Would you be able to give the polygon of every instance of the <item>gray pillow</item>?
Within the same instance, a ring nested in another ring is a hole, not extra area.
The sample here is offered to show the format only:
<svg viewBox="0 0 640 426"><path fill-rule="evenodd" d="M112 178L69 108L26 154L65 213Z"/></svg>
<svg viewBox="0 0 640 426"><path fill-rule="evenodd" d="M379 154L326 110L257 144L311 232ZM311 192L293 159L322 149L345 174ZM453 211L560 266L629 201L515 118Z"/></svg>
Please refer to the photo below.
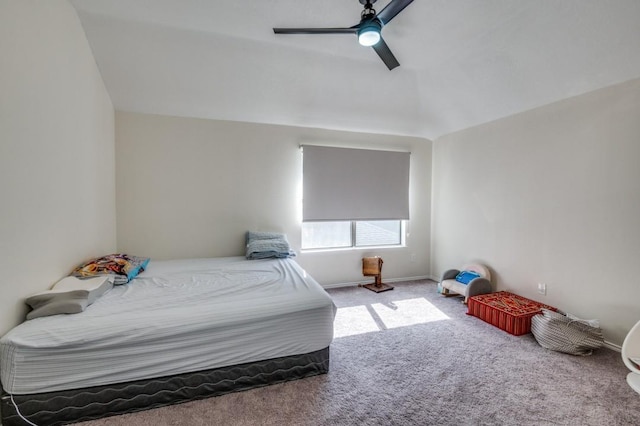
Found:
<svg viewBox="0 0 640 426"><path fill-rule="evenodd" d="M30 297L25 301L34 309L28 313L26 319L28 320L40 317L61 314L70 314L82 312L89 305L88 298L88 292L78 291L69 291L60 293L40 293Z"/></svg>
<svg viewBox="0 0 640 426"><path fill-rule="evenodd" d="M286 235L282 233L270 232L256 232L248 231L246 238L246 259L253 259L280 258L294 257L295 253L289 244Z"/></svg>
<svg viewBox="0 0 640 426"><path fill-rule="evenodd" d="M26 302L33 310L27 314L27 320L45 316L61 314L70 314L82 312L99 297L107 291L112 288L113 284L108 277L100 277L87 280L80 280L75 277L66 277L53 286L53 289L33 295L26 299Z"/></svg>

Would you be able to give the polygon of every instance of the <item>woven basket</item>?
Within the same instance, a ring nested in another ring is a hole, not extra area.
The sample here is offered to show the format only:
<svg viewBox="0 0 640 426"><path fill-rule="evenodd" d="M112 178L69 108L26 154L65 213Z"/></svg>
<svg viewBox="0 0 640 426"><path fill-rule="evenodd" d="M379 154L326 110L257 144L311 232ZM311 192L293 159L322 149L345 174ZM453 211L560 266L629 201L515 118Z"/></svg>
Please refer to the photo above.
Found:
<svg viewBox="0 0 640 426"><path fill-rule="evenodd" d="M570 319L563 315L546 309L542 309L542 313L534 316L531 321L531 332L541 346L551 350L581 356L591 355L594 349L600 348L603 344L603 336L600 328L593 327L582 322Z"/></svg>

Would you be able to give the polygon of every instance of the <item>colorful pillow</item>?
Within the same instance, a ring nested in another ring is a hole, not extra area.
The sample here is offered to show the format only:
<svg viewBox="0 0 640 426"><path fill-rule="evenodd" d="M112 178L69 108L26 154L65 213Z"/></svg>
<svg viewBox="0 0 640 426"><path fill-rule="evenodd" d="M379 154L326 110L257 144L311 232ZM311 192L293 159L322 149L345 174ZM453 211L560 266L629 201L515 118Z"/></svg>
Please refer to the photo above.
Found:
<svg viewBox="0 0 640 426"><path fill-rule="evenodd" d="M472 280L481 276L479 273L472 271L462 271L456 276L455 280L463 284L467 284Z"/></svg>
<svg viewBox="0 0 640 426"><path fill-rule="evenodd" d="M72 271L70 275L81 279L93 277L101 275L112 275L114 280L114 285L126 284L146 268L150 260L149 258L145 258L124 254L111 254L99 258L93 259L78 266Z"/></svg>

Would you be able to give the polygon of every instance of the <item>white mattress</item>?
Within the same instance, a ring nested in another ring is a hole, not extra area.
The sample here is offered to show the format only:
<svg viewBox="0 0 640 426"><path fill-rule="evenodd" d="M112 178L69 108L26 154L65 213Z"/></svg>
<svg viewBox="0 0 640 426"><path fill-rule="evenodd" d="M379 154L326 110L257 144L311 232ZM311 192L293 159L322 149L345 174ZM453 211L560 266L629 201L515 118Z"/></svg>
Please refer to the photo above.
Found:
<svg viewBox="0 0 640 426"><path fill-rule="evenodd" d="M333 337L333 321L336 309L329 295L297 263L289 259L255 260L248 261L242 257L227 258L151 261L147 270L129 284L114 287L80 314L58 315L30 320L13 329L0 339L0 369L2 385L6 392L16 394L28 394L89 387L178 374L316 351L329 346Z"/></svg>

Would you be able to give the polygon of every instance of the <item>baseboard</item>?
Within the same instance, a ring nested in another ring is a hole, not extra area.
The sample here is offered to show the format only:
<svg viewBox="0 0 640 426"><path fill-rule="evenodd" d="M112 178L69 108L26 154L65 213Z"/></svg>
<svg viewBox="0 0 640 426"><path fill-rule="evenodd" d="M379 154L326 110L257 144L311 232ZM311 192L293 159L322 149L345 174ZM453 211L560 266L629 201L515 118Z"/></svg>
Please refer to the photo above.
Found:
<svg viewBox="0 0 640 426"><path fill-rule="evenodd" d="M621 351L621 346L619 346L610 342L606 341L604 341L604 346L610 349L620 353Z"/></svg>
<svg viewBox="0 0 640 426"><path fill-rule="evenodd" d="M367 279L365 276L361 281L329 284L322 285L323 288L327 289L356 286L363 284L369 284L372 282L371 279ZM390 283L420 280L429 279L433 280L433 278L429 276L417 276L413 277L393 278L383 278L383 282Z"/></svg>

